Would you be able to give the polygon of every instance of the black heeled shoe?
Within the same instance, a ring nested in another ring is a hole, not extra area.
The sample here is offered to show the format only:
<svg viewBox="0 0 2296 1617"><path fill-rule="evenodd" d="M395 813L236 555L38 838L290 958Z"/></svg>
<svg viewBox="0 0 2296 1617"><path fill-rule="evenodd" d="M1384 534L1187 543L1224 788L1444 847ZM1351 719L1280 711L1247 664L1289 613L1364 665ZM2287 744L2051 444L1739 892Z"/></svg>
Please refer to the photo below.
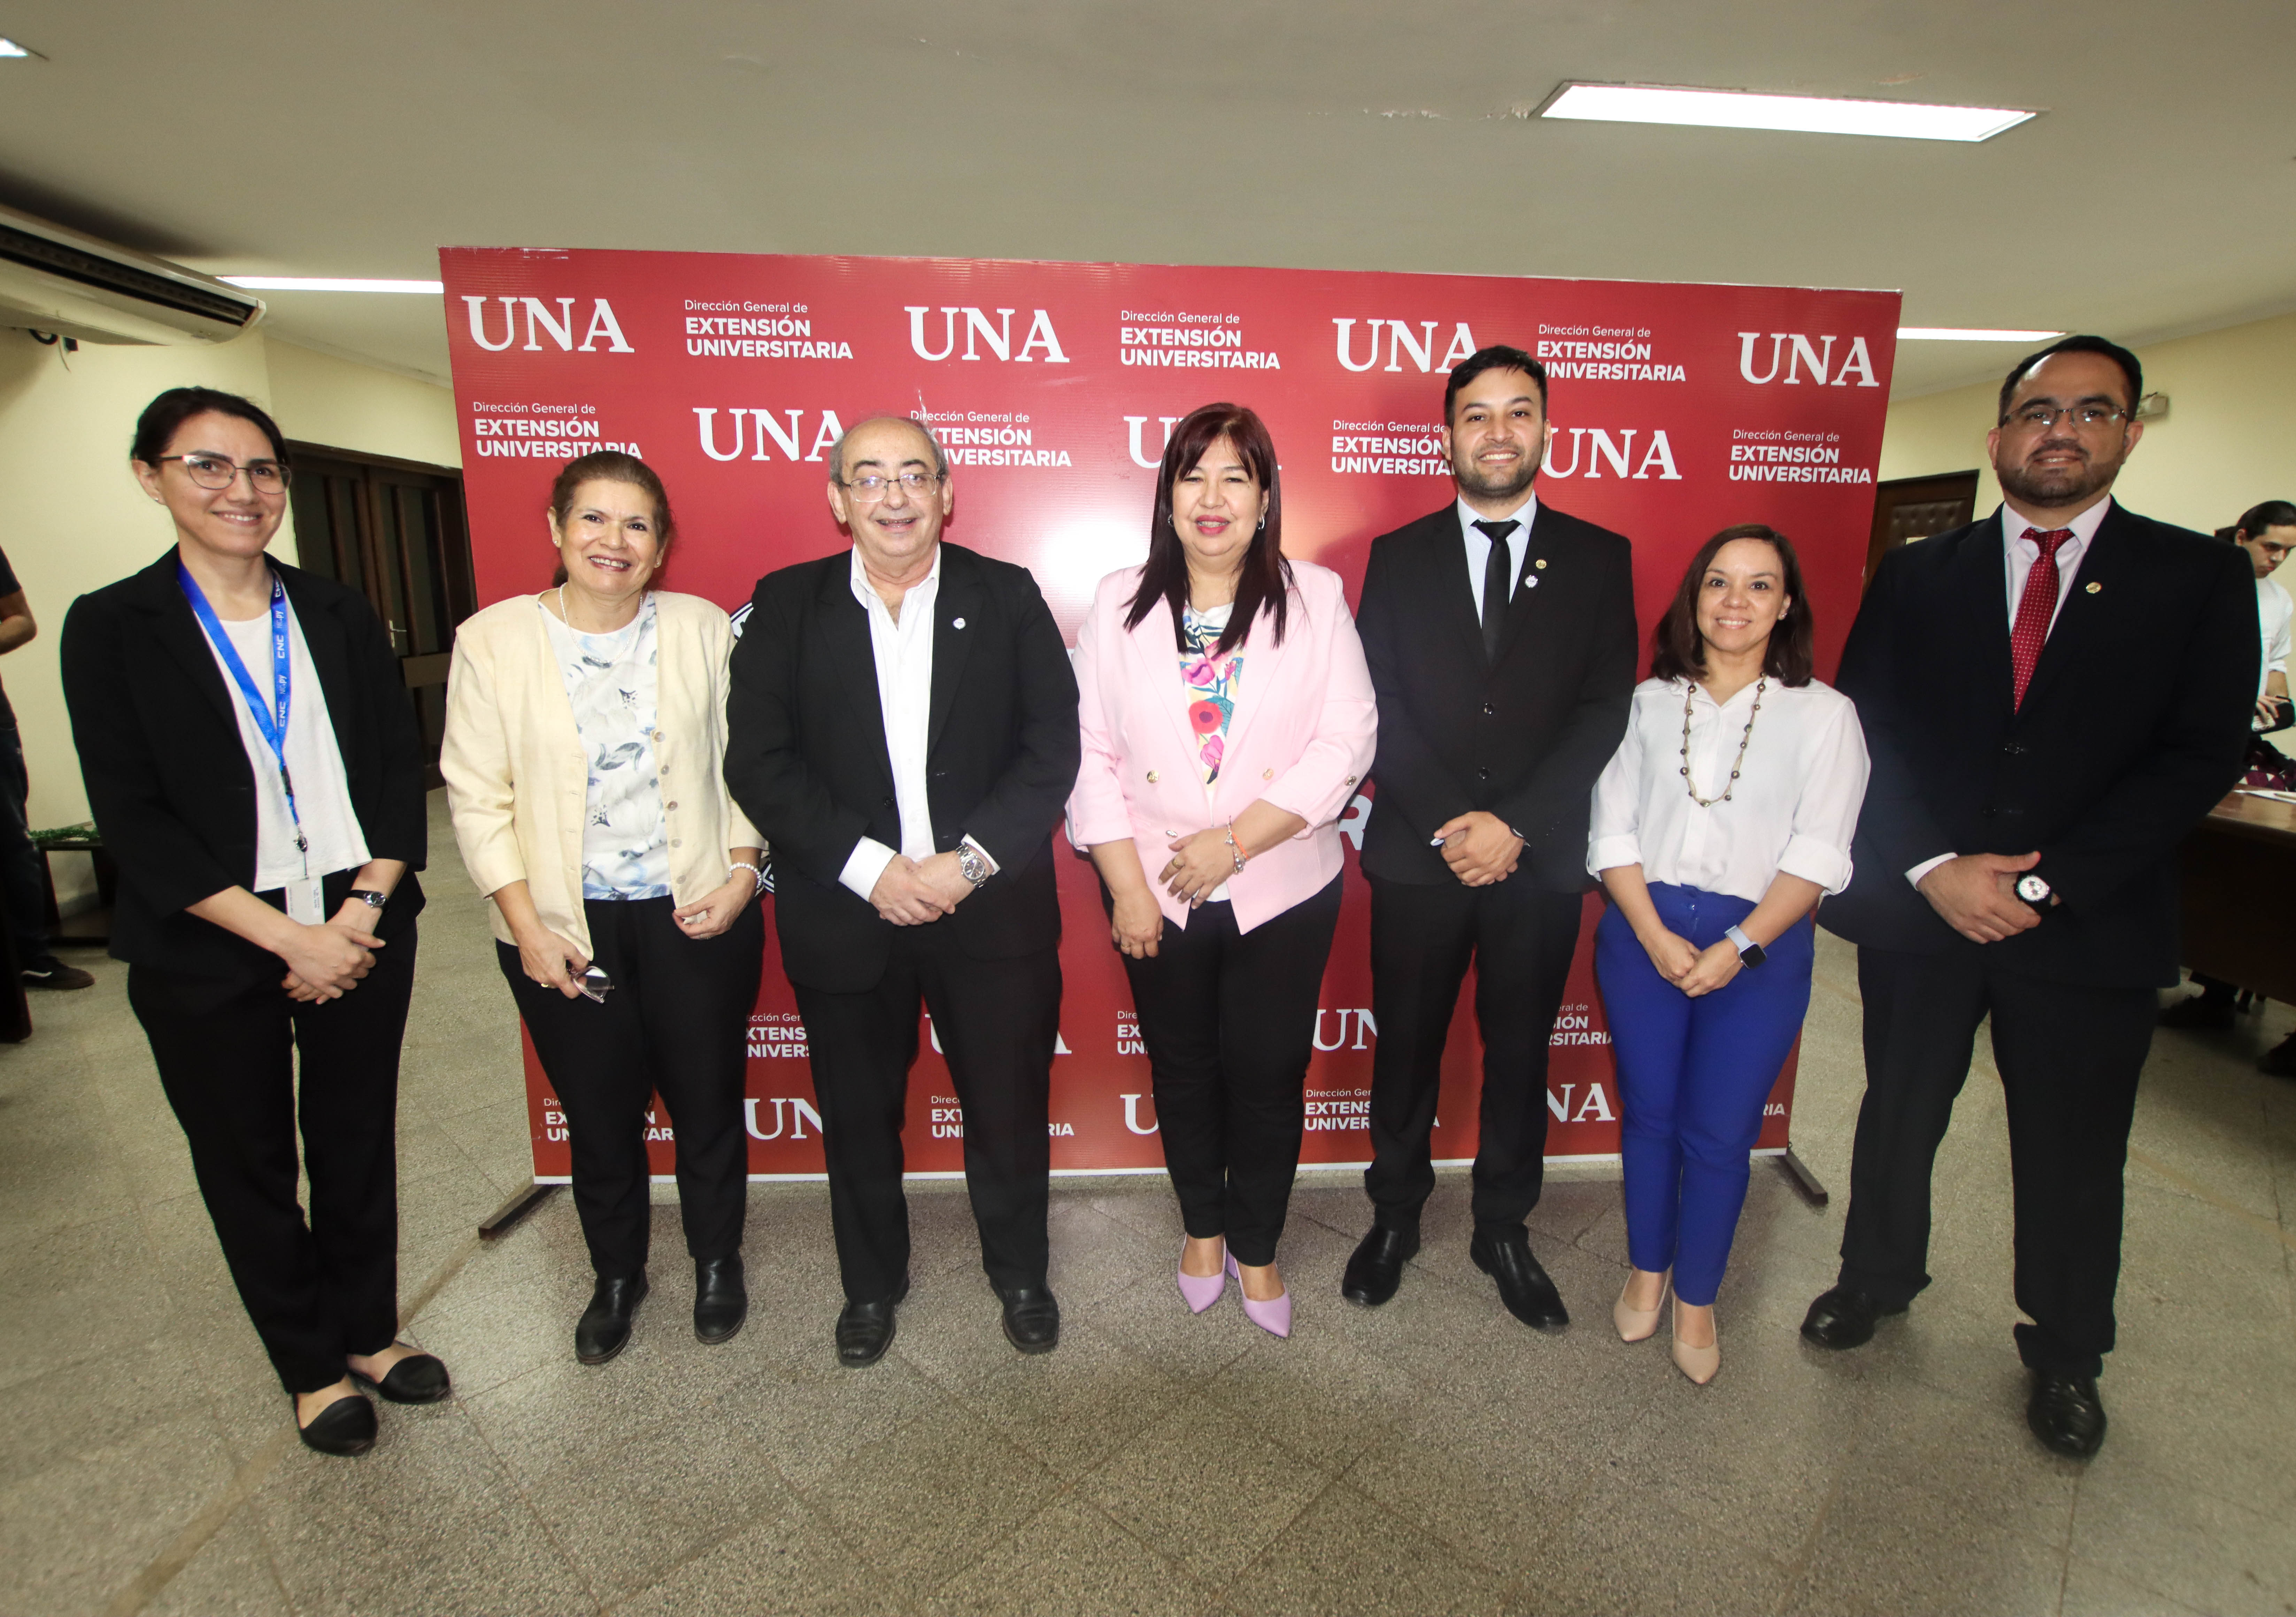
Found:
<svg viewBox="0 0 2296 1617"><path fill-rule="evenodd" d="M373 1445L379 1428L374 1407L365 1397L355 1394L332 1401L306 1425L299 1421L295 1395L290 1393L291 1418L297 1418L299 1435L304 1445L317 1452L341 1457L353 1457L367 1452Z"/></svg>
<svg viewBox="0 0 2296 1617"><path fill-rule="evenodd" d="M415 1352L394 1364L379 1381L352 1367L348 1371L354 1380L372 1388L387 1400L404 1405L420 1405L442 1401L452 1395L451 1377L442 1361L432 1354Z"/></svg>
<svg viewBox="0 0 2296 1617"><path fill-rule="evenodd" d="M627 1345L636 1309L651 1289L643 1272L635 1276L597 1279L591 1301L578 1322L574 1338L578 1360L585 1365L601 1365L611 1359Z"/></svg>

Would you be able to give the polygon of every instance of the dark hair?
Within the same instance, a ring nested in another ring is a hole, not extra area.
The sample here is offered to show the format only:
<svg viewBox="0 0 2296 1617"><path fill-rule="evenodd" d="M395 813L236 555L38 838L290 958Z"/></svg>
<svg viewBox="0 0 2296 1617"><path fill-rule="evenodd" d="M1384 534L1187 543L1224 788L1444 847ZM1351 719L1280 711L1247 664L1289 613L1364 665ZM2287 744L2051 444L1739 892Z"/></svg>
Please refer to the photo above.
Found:
<svg viewBox="0 0 2296 1617"><path fill-rule="evenodd" d="M2062 353L2087 353L2102 355L2112 360L2123 373L2128 387L2128 407L2131 417L2143 397L2142 364L2133 352L2101 336L2077 333L2062 339L2024 357L2007 373L1999 393L1997 424L2006 423L2011 397L2026 373L2043 360Z"/></svg>
<svg viewBox="0 0 2296 1617"><path fill-rule="evenodd" d="M2296 504L2283 500L2267 500L2252 506L2237 520L2233 530L2227 531L2226 538L2234 538L2243 533L2251 538L2274 527L2296 526Z"/></svg>
<svg viewBox="0 0 2296 1617"><path fill-rule="evenodd" d="M1704 644L1697 625L1697 606L1704 576L1721 548L1734 540L1751 539L1770 544L1780 558L1784 589L1790 603L1785 618L1772 630L1765 652L1763 673L1792 688L1808 685L1814 671L1814 620L1795 550L1784 535L1764 524L1747 523L1726 528L1706 541L1691 562L1673 599L1652 633L1652 677L1661 680L1693 679L1705 671Z"/></svg>
<svg viewBox="0 0 2296 1617"><path fill-rule="evenodd" d="M1447 426L1453 422L1456 398L1464 386L1480 375L1492 371L1520 370L1532 377L1540 400L1542 415L1546 408L1548 378L1545 366L1522 349L1504 345L1494 345L1479 349L1453 370L1447 384L1444 417Z"/></svg>
<svg viewBox="0 0 2296 1617"><path fill-rule="evenodd" d="M1280 644L1285 628L1291 572L1281 548L1282 497L1276 454L1268 431L1258 415L1247 407L1224 402L1199 407L1178 423L1168 439L1158 473L1148 558L1124 625L1128 630L1137 626L1160 599L1170 608L1177 649L1185 650L1183 619L1190 591L1185 551L1172 521L1174 484L1223 438L1234 444L1250 474L1267 495L1267 512L1245 552L1230 619L1214 650L1224 654L1243 641L1254 620L1264 611L1271 617L1275 640Z"/></svg>
<svg viewBox="0 0 2296 1617"><path fill-rule="evenodd" d="M553 482L549 505L554 528L563 528L578 488L589 480L605 480L634 485L647 493L655 505L657 529L656 578L667 560L676 533L667 490L657 472L637 457L619 450L603 449L587 453L566 464ZM554 571L552 585L566 583L567 574L562 561Z"/></svg>
<svg viewBox="0 0 2296 1617"><path fill-rule="evenodd" d="M245 420L262 431L269 441L275 459L283 465L291 464L283 435L273 418L258 406L244 397L204 387L181 387L167 390L152 400L139 415L131 443L131 460L157 467L184 422L204 414L213 413Z"/></svg>

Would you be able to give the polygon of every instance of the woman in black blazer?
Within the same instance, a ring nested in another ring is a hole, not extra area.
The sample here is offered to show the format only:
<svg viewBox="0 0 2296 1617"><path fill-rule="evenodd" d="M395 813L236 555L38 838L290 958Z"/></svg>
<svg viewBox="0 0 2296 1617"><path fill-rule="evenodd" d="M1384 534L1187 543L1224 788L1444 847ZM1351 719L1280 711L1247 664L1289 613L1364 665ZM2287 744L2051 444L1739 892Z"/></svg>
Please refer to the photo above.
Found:
<svg viewBox="0 0 2296 1617"><path fill-rule="evenodd" d="M120 875L111 953L129 964L128 994L190 1148L196 1176L239 1293L291 1399L304 1443L332 1455L363 1453L374 1441L376 1415L353 1378L396 1402L436 1402L451 1391L445 1366L398 1342L395 1114L398 1056L411 993L426 830L418 736L395 657L373 612L358 594L266 556L286 508L287 455L277 425L250 400L205 389L170 389L139 418L131 456L137 480L174 520L176 547L147 569L75 602L60 648L64 686L89 801ZM312 1206L308 1227L297 1198L299 1120Z"/></svg>

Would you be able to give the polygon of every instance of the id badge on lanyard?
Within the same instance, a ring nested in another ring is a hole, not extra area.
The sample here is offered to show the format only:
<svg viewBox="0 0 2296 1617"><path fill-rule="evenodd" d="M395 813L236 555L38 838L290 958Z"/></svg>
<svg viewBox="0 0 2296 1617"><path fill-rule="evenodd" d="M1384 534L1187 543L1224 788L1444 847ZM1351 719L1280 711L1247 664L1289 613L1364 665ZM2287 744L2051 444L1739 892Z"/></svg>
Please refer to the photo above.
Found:
<svg viewBox="0 0 2296 1617"><path fill-rule="evenodd" d="M274 756L295 834L295 846L304 857L303 875L285 883L286 914L299 923L315 925L324 920L322 881L308 873L308 840L301 825L292 778L284 754L291 710L291 638L283 584L275 571L271 577L270 636L273 653L273 702L266 703L199 585L179 560L179 584L209 642L238 686L259 731Z"/></svg>

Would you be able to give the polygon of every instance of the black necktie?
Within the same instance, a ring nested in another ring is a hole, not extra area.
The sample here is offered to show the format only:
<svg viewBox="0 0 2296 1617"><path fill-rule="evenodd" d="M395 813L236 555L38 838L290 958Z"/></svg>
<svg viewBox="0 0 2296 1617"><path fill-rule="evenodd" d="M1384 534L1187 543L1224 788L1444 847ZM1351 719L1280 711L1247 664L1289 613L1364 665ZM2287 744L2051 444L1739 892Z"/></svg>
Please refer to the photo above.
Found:
<svg viewBox="0 0 2296 1617"><path fill-rule="evenodd" d="M1520 524L1513 519L1499 521L1478 521L1472 524L1491 540L1485 568L1481 607L1481 632L1487 661L1496 661L1510 598L1513 567L1507 538Z"/></svg>

